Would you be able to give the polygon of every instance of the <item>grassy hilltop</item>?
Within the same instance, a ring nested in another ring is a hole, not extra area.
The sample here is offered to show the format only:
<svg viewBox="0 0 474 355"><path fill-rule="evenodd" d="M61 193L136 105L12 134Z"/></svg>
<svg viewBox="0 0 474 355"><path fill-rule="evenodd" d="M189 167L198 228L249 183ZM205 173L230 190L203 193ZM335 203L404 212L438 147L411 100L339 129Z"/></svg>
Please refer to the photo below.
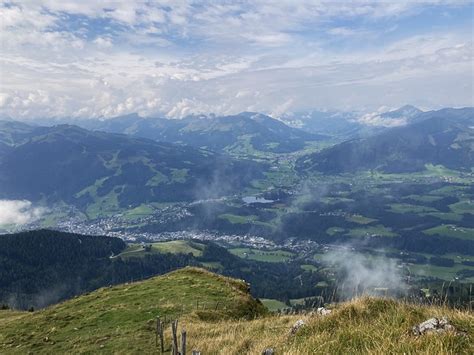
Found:
<svg viewBox="0 0 474 355"><path fill-rule="evenodd" d="M282 316L270 315L259 301L252 298L248 292L248 285L244 282L224 277L196 268L185 268L168 274L136 283L104 288L37 312L0 311L0 353L122 353L157 353L154 335L154 320L158 315L163 319L179 319L179 327L185 327L188 335L188 350L198 349L204 354L258 354L268 347L274 348L277 354L352 353L436 353L468 354L473 352L474 314L440 307L429 307L410 305L390 300L366 298L335 306L333 312L327 316ZM455 327L468 335L462 336L451 333L427 335L419 337L411 336L411 327L433 316L447 316ZM294 336L290 335L290 328L300 318L307 323ZM170 344L170 331L169 326L165 334L168 348Z"/></svg>

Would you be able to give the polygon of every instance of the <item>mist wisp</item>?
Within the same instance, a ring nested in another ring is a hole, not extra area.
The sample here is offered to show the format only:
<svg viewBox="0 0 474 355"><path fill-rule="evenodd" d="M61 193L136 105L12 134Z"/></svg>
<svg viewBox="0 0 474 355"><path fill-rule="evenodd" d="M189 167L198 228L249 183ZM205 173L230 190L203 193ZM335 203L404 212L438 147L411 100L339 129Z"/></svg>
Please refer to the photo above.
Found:
<svg viewBox="0 0 474 355"><path fill-rule="evenodd" d="M370 257L353 251L349 247L327 253L323 258L324 262L331 265L336 268L338 276L338 296L344 299L349 299L365 295L382 296L390 296L402 293L406 287L401 270L395 261L389 258L381 257Z"/></svg>
<svg viewBox="0 0 474 355"><path fill-rule="evenodd" d="M37 207L33 206L32 202L25 200L0 200L0 225L22 225L30 223L40 218L46 211L46 209L42 207Z"/></svg>

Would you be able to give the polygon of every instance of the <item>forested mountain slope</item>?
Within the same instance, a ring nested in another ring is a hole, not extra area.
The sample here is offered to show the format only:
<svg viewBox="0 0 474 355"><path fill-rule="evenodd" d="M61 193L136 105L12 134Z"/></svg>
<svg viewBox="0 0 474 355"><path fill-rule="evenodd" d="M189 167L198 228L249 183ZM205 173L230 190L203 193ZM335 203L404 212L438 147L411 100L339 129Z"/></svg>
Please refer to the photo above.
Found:
<svg viewBox="0 0 474 355"><path fill-rule="evenodd" d="M64 125L49 127L33 127L18 123L4 122L0 127L0 198L53 202L62 201L83 207L96 203L114 206L118 208L135 206L145 202L162 201L179 201L215 197L239 190L255 178L261 176L264 167L254 162L233 160L227 156L192 147L158 142L141 138L134 138L124 135L89 131L76 126Z"/></svg>
<svg viewBox="0 0 474 355"><path fill-rule="evenodd" d="M299 170L319 171L326 173L335 173L354 172L360 170L377 169L387 172L411 172L423 170L426 164L441 165L453 169L461 169L470 170L474 165L474 109L446 109L417 115L417 122L410 125L390 129L380 134L363 139L347 141L317 153L300 158L296 165Z"/></svg>

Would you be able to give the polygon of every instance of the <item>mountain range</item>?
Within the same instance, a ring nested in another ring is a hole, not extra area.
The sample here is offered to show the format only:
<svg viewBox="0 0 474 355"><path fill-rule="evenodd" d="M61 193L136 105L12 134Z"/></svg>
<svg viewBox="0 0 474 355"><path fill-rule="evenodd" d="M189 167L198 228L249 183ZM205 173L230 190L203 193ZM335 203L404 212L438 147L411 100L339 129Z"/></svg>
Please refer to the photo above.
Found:
<svg viewBox="0 0 474 355"><path fill-rule="evenodd" d="M399 119L400 115L410 116L406 124L399 127L386 127L367 137L347 140L320 151L304 155L301 151L309 141L326 137L287 126L282 122L261 114L247 113L223 117L189 117L183 120L145 119L135 115L104 121L91 121L87 123L93 130L65 124L50 127L30 125L14 121L0 121L0 199L23 199L46 202L64 202L86 209L91 205L100 210L111 208L117 211L152 202L188 201L222 196L238 192L259 179L265 179L269 166L261 161L231 158L227 153L244 152L240 157L255 157L252 153L260 152L258 157L270 161L268 153L298 151L291 159L296 160L294 175L316 171L328 174L377 169L386 172L410 172L423 170L426 164L442 165L448 168L469 171L474 165L474 108L468 108L422 112L410 106L386 114L385 119ZM124 132L128 134L104 132L100 130Z"/></svg>
<svg viewBox="0 0 474 355"><path fill-rule="evenodd" d="M243 155L247 154L251 155L254 151L278 153L290 153L304 148L307 141L317 141L327 138L323 135L308 132L288 126L284 123L262 114L251 112L244 112L239 114L230 116L190 116L182 119L142 118L135 114L104 120L88 120L78 121L77 124L86 128L101 131L126 134L136 137L142 137L164 142L188 144L195 147L208 149L216 151L237 152Z"/></svg>
<svg viewBox="0 0 474 355"><path fill-rule="evenodd" d="M42 200L46 202L63 201L81 206L100 200L104 204L111 204L122 207L128 207L151 201L175 201L214 197L240 190L255 178L262 176L263 165L255 162L231 159L230 157L203 149L140 138L135 138L125 135L91 131L71 125L61 125L50 127L35 127L16 122L2 121L0 125L0 199L26 199L35 201Z"/></svg>
<svg viewBox="0 0 474 355"><path fill-rule="evenodd" d="M421 115L423 111L411 105L406 105L398 109L379 113L368 113L363 115L355 112L333 111L312 111L291 113L283 114L280 120L288 125L308 132L326 135L343 140L353 138L360 138L365 137L379 133L390 127L403 126L417 121L417 117Z"/></svg>
<svg viewBox="0 0 474 355"><path fill-rule="evenodd" d="M366 138L350 140L336 145L322 151L300 158L297 163L297 169L302 170L310 170L328 173L337 173L354 172L359 170L378 169L387 172L408 172L424 170L426 164L442 165L449 168L470 170L474 165L474 108L465 108L463 109L446 109L418 114L414 123L405 126L388 129L381 133Z"/></svg>

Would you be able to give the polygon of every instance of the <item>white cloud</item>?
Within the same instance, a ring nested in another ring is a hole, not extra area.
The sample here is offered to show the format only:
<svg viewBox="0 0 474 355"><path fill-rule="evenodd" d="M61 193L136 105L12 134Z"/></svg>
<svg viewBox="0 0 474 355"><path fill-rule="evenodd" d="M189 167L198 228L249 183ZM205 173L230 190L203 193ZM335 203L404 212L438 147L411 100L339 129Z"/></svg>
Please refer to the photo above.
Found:
<svg viewBox="0 0 474 355"><path fill-rule="evenodd" d="M353 29L345 27L336 27L329 29L327 32L332 35L348 36L352 36L356 34L358 32Z"/></svg>
<svg viewBox="0 0 474 355"><path fill-rule="evenodd" d="M100 48L109 48L113 46L112 40L110 38L102 37L98 37L92 42L95 43Z"/></svg>
<svg viewBox="0 0 474 355"><path fill-rule="evenodd" d="M47 28L49 26L53 25L56 19L55 16L27 7L17 6L2 6L0 9L0 17L3 21L0 21L0 29L4 30L14 28L33 29L39 30Z"/></svg>
<svg viewBox="0 0 474 355"><path fill-rule="evenodd" d="M22 225L33 222L41 217L45 213L45 209L40 207L34 207L30 201L24 200L0 200L0 225Z"/></svg>
<svg viewBox="0 0 474 355"><path fill-rule="evenodd" d="M399 106L408 102L424 107L455 106L467 105L473 101L473 40L465 27L419 33L415 31L371 46L363 41L382 36L385 32L378 33L369 24L389 22L387 32L397 31L397 19L420 12L426 7L466 4L458 1L366 1L344 2L269 0L228 3L160 0L155 2L129 1L24 1L16 5L2 6L0 66L0 115L26 119L38 117L107 117L135 112L145 115L163 114L178 118L190 113L212 112L225 114L248 110L263 111L277 115L286 110L323 107L373 110L382 105ZM69 17L81 14L80 25L70 26ZM343 20L358 20L358 26L348 26ZM333 47L334 41L348 41L341 47ZM97 24L94 20L110 22Z"/></svg>
<svg viewBox="0 0 474 355"><path fill-rule="evenodd" d="M407 117L385 118L380 114L388 111L383 107L375 112L365 114L361 116L358 120L360 123L371 126L397 127L405 125L409 122Z"/></svg>

